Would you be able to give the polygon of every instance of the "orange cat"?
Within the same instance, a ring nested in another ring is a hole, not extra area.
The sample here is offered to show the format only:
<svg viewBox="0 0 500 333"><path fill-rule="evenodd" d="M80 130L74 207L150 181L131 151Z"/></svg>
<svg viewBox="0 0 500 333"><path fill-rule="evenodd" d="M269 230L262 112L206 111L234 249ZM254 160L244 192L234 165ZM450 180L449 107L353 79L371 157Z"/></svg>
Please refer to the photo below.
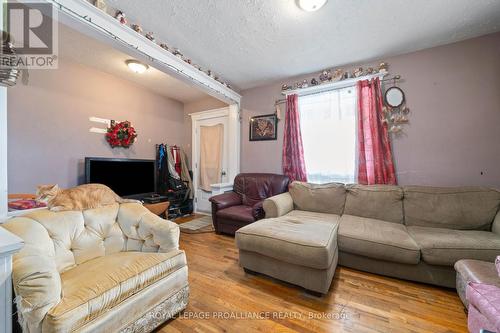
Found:
<svg viewBox="0 0 500 333"><path fill-rule="evenodd" d="M36 200L40 202L46 203L48 208L52 211L59 211L82 210L97 208L116 203L124 203L133 202L140 203L137 200L123 199L108 187L101 184L87 184L68 189L60 189L58 185L40 185L37 189L37 196Z"/></svg>

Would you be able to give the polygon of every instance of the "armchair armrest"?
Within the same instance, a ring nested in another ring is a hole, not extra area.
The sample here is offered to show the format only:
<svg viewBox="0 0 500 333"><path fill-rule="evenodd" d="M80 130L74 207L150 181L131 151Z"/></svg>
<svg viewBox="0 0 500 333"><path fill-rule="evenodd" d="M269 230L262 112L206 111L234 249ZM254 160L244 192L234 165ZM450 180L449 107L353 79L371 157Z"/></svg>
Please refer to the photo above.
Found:
<svg viewBox="0 0 500 333"><path fill-rule="evenodd" d="M2 225L5 229L23 239L25 244L23 248L13 256L13 284L16 295L16 303L18 311L19 320L23 327L23 331L28 332L41 332L42 328L42 322L49 310L60 302L62 290L60 277L55 260L55 251L54 244L47 231L41 224L30 218L24 217L18 217L10 220L6 223Z"/></svg>
<svg viewBox="0 0 500 333"><path fill-rule="evenodd" d="M289 192L287 192L265 199L263 203L263 208L265 212L265 217L268 218L278 217L284 215L288 213L294 209L294 205L293 200Z"/></svg>
<svg viewBox="0 0 500 333"><path fill-rule="evenodd" d="M214 196L212 196L209 200L212 204L212 206L216 206L217 210L219 210L233 206L240 205L242 204L242 199L240 195L233 191L229 192Z"/></svg>
<svg viewBox="0 0 500 333"><path fill-rule="evenodd" d="M241 205L242 203L242 199L240 195L233 191L227 192L219 195L213 196L208 200L211 202L212 219L215 230L218 235L221 231L221 225L217 216L218 211L232 206Z"/></svg>
<svg viewBox="0 0 500 333"><path fill-rule="evenodd" d="M163 219L151 212L140 204L132 203L121 204L118 214L118 222L123 232L129 239L127 243L127 249L139 250L143 252L170 252L179 248L179 242L180 230L177 224L168 220ZM143 245L136 249L138 243Z"/></svg>
<svg viewBox="0 0 500 333"><path fill-rule="evenodd" d="M259 201L261 202L257 202L252 208L252 213L253 217L257 220L261 219L265 217L265 212L263 208L263 202L265 201Z"/></svg>

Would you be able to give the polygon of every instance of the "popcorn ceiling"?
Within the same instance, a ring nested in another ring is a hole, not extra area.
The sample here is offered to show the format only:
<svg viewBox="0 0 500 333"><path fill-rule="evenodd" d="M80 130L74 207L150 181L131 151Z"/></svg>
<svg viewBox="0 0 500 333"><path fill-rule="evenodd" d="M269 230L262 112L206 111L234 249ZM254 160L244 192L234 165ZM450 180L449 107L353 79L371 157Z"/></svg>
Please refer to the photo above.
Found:
<svg viewBox="0 0 500 333"><path fill-rule="evenodd" d="M495 0L472 1L468 0L415 1L407 0L399 1L385 0L383 5L378 1L361 1L331 0L318 12L308 13L299 9L293 0L188 0L164 1L106 0L109 5L125 12L130 24L139 23L146 32L153 31L157 41L165 41L169 46L179 48L183 54L204 68L209 68L237 88L244 89L272 82L276 82L292 76L315 72L325 68L338 67L353 63L361 63L449 43L493 32L500 30L500 2Z"/></svg>

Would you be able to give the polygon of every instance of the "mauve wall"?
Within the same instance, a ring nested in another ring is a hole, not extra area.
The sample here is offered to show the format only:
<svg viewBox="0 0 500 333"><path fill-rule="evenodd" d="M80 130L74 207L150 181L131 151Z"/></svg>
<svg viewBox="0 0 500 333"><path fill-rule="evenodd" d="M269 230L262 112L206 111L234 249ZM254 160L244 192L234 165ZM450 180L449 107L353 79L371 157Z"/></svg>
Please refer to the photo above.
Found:
<svg viewBox="0 0 500 333"><path fill-rule="evenodd" d="M36 184L49 183L57 183L63 187L74 186L83 181L84 169L83 161L85 156L93 156L154 159L155 155L155 143L166 142L184 145L184 120L183 103L160 96L132 83L75 63L60 61L58 70L34 70L30 72L29 84L25 86L20 83L15 88L8 88L8 183L10 193L34 192ZM130 120L138 133L138 141L129 149L116 148L112 150L104 139L104 134L89 133L89 128L93 126L105 126L89 122L90 115L107 119Z"/></svg>
<svg viewBox="0 0 500 333"><path fill-rule="evenodd" d="M485 185L500 188L500 33L489 35L457 43L384 59L390 66L390 73L402 75L403 81L400 86L406 94L407 106L411 109L409 126L405 126L404 135L394 138L393 145L397 175L400 184L441 185L445 186L462 185ZM304 78L311 79L311 74L274 84L255 88L243 91L242 106L243 110L241 168L243 172L272 172L281 173L281 153L284 120L279 122L278 141L248 142L248 120L253 115L274 113L273 102L283 97L280 93L282 83L292 83ZM355 66L342 66L347 69Z"/></svg>

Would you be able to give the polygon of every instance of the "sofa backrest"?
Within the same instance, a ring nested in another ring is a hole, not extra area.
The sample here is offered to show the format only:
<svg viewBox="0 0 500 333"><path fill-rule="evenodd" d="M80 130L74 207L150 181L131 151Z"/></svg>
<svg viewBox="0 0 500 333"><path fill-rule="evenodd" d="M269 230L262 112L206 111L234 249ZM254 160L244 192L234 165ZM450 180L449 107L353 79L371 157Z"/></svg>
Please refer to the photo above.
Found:
<svg viewBox="0 0 500 333"><path fill-rule="evenodd" d="M404 186L404 206L405 224L411 226L416 226L433 227L464 230L489 230L491 225L500 205L500 192L493 189L482 187L452 187L446 188L419 186Z"/></svg>
<svg viewBox="0 0 500 333"><path fill-rule="evenodd" d="M403 223L404 219L403 214L403 191L401 187L389 185L347 185L347 196L345 205L344 214L370 218L397 223Z"/></svg>
<svg viewBox="0 0 500 333"><path fill-rule="evenodd" d="M272 196L280 194L287 191L289 182L289 178L287 176L268 173L240 173L235 177L233 190L242 197L242 203L248 206L252 206L261 201Z"/></svg>
<svg viewBox="0 0 500 333"><path fill-rule="evenodd" d="M395 223L403 223L409 226L418 226L442 228L461 230L491 230L491 226L500 208L500 191L484 187L451 187L445 188L421 186L363 185L356 184L346 185L335 183L321 185L295 181L289 185L289 191L293 201L295 209L325 213L351 215L382 220Z"/></svg>
<svg viewBox="0 0 500 333"><path fill-rule="evenodd" d="M343 211L345 202L346 194L345 186L339 183L319 184L314 184L294 181L294 182L290 184L289 189L290 194L293 200L295 209L314 212L336 214L341 215Z"/></svg>
<svg viewBox="0 0 500 333"><path fill-rule="evenodd" d="M143 216L149 212L142 205L133 203L110 205L95 209L90 209L82 211L72 211L54 212L47 210L38 210L9 220L3 225L9 230L24 239L26 243L34 243L36 247L53 249L53 254L49 255L54 258L58 273L60 273L86 261L109 254L124 251L139 251L143 250L158 251L158 247L151 244L148 240L151 236L149 231L141 223Z"/></svg>

